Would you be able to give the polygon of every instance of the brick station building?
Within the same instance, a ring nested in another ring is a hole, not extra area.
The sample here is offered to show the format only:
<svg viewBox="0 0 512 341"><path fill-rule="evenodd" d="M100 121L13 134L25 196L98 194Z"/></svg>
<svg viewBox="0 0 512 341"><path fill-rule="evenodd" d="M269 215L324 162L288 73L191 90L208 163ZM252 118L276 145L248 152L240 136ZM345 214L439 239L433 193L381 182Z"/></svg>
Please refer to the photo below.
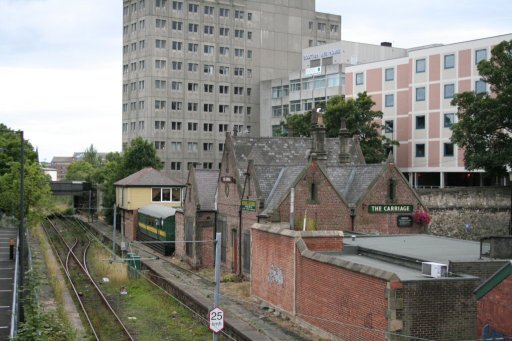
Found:
<svg viewBox="0 0 512 341"><path fill-rule="evenodd" d="M338 138L326 138L325 129L321 113L315 113L312 120L311 137L288 138L248 137L227 134L224 146L224 151L216 188L201 185L195 181L188 181L187 195L203 192L203 196L215 198L216 212L215 222L210 220L213 231L222 233L222 260L224 269L249 277L250 273L251 226L258 222L286 222L291 230L315 230L350 231L354 233L387 234L407 234L423 232L424 226L413 223L413 212L425 209L418 196L390 159L382 164L366 164L357 138L349 136L344 121ZM198 204L193 200L184 199L185 220L194 221L195 209L190 207ZM177 254L197 266L203 266L196 260L210 256L187 256L182 251ZM190 223L193 231L189 234L198 236L198 226ZM187 229L178 223L178 229Z"/></svg>

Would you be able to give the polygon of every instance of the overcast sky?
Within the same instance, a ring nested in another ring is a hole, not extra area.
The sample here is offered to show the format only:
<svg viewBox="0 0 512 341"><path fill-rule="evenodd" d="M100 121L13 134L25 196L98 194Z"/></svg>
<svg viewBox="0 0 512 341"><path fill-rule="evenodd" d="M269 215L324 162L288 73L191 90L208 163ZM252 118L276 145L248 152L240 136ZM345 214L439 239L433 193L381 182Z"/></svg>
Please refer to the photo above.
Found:
<svg viewBox="0 0 512 341"><path fill-rule="evenodd" d="M25 130L25 136L39 151L41 161L51 161L53 156L70 156L75 152L83 151L92 144L101 152L115 151L121 149L122 19L122 0L0 0L0 122L11 128ZM406 48L436 43L450 43L503 34L512 33L512 0L495 0L488 3L474 0L444 1L439 0L421 1L412 1L405 5L403 0L368 1L316 0L317 11L342 15L342 39L375 44L385 41L392 42L394 46Z"/></svg>

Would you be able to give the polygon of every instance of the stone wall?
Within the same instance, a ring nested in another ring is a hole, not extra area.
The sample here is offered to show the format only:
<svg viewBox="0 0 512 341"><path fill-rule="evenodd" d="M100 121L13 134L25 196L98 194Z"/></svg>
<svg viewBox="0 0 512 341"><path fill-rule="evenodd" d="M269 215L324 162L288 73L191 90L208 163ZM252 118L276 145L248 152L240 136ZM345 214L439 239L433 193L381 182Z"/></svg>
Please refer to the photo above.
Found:
<svg viewBox="0 0 512 341"><path fill-rule="evenodd" d="M464 239L478 240L483 237L492 236L507 235L510 217L510 187L476 187L433 189L417 189L418 193L432 216L432 220L429 226L429 232L433 234Z"/></svg>

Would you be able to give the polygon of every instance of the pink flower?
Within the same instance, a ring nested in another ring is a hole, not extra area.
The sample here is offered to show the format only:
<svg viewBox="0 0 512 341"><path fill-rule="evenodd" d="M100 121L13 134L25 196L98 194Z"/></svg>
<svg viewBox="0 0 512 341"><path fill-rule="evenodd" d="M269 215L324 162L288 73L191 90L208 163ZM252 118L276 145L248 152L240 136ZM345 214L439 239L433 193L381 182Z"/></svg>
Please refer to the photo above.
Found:
<svg viewBox="0 0 512 341"><path fill-rule="evenodd" d="M418 211L413 214L413 221L418 224L424 225L428 225L430 223L431 219L431 218L428 213L422 210L420 211Z"/></svg>

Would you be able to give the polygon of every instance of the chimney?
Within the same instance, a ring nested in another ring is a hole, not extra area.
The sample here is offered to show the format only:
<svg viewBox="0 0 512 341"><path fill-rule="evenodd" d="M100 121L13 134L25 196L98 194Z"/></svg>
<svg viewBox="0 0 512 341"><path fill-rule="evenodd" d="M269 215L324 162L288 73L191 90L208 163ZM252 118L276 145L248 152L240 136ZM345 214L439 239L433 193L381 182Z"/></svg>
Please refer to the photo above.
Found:
<svg viewBox="0 0 512 341"><path fill-rule="evenodd" d="M341 119L340 129L339 131L340 147L339 162L342 164L350 164L351 160L350 153L350 147L349 143L350 139L350 134L347 128L346 127L346 120L343 116Z"/></svg>
<svg viewBox="0 0 512 341"><path fill-rule="evenodd" d="M312 158L324 160L328 158L325 149L325 145L326 129L323 120L322 108L318 108L312 111L311 116L311 129L310 131L312 144L311 149L311 154Z"/></svg>

